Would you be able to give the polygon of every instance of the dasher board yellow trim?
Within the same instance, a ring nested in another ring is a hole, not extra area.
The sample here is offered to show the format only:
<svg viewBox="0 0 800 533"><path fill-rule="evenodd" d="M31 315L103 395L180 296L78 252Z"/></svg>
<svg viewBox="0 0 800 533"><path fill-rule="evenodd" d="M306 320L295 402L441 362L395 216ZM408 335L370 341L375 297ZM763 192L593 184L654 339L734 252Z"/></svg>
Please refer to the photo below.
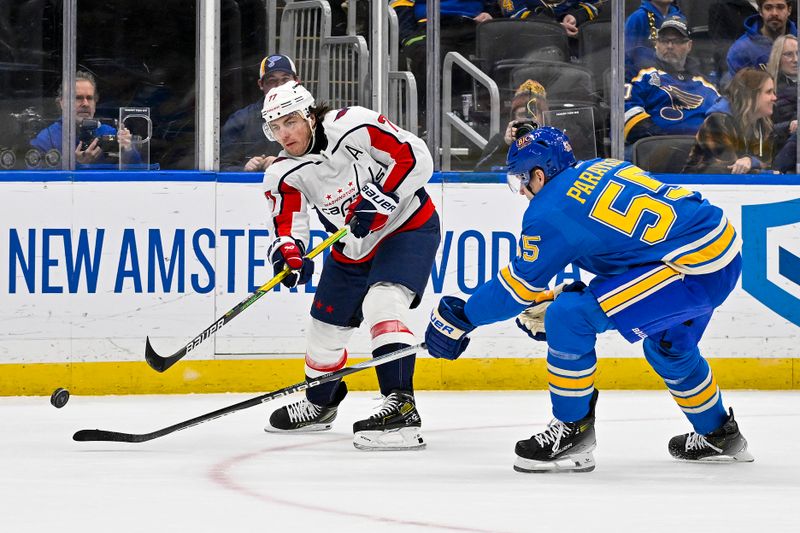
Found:
<svg viewBox="0 0 800 533"><path fill-rule="evenodd" d="M207 393L230 392L267 392L288 386L303 380L303 359L265 360L182 361L161 375L150 369L145 362L120 362L0 364L0 396L49 395L59 386L77 395ZM546 361L542 358L466 358L455 361L421 358L416 361L415 384L416 390L544 390L548 389ZM800 358L721 358L709 360L720 389L752 389L773 390L800 389ZM650 390L667 389L643 358L600 358L597 364L595 386L600 389ZM378 390L374 369L367 369L346 378L350 390Z"/></svg>

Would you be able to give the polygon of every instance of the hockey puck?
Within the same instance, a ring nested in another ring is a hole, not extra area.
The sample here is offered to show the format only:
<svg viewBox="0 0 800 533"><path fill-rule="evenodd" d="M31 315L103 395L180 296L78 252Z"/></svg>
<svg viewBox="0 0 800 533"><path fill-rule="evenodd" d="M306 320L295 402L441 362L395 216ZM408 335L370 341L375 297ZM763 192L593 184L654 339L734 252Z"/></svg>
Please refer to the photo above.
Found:
<svg viewBox="0 0 800 533"><path fill-rule="evenodd" d="M50 402L54 407L58 408L62 408L68 402L70 395L69 391L63 388L58 388L51 394Z"/></svg>

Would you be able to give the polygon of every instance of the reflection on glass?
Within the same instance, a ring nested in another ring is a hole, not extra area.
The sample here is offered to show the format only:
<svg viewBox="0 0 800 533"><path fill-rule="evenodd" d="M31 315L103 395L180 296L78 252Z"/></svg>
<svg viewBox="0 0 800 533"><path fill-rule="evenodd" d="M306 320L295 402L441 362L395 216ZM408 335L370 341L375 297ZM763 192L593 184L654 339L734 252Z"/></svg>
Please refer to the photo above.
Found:
<svg viewBox="0 0 800 533"><path fill-rule="evenodd" d="M43 153L31 147L30 142L36 134L57 118L58 110L54 97L61 78L61 11L59 7L43 2L0 2L0 97L0 122L3 126L0 130L0 170L14 170L56 168L60 168L60 153Z"/></svg>
<svg viewBox="0 0 800 533"><path fill-rule="evenodd" d="M195 169L195 82L196 2L183 2L179 5L153 0L122 0L114 2L95 0L79 0L77 12L77 61L79 69L88 71L95 76L101 97L97 102L96 117L104 124L117 128L121 108L149 108L152 127L150 146L150 169ZM113 168L132 164L141 164L141 160L126 159L126 154L138 153L129 134L120 135L116 140L120 146L120 156L112 164ZM115 149L111 139L105 138L106 146ZM128 151L125 146L135 148Z"/></svg>

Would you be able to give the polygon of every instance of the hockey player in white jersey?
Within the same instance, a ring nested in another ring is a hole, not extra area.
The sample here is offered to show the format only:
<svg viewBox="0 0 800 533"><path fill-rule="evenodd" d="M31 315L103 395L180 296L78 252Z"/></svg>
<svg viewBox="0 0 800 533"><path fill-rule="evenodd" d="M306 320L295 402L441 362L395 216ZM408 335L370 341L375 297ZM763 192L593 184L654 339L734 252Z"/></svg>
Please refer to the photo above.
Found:
<svg viewBox="0 0 800 533"><path fill-rule="evenodd" d="M325 262L310 312L304 373L309 380L344 367L347 359L346 343L364 319L370 328L374 357L414 344L416 339L408 327L407 312L417 306L426 287L440 239L439 219L434 206L424 188L433 170L432 159L423 141L391 123L382 115L359 106L332 110L324 105L316 105L313 96L299 83L291 82L273 89L266 95L263 110L266 136L279 142L284 150L265 172L264 189L271 208L275 239L268 252L276 273L287 265L294 272L282 282L289 287L308 282L313 272L313 262L303 257L310 238L309 212L312 208L329 233L349 224L352 230L335 245ZM413 378L415 359L413 355L375 368L384 402L375 414L354 424L354 447L367 450L421 449L425 445L420 431L421 420L414 401ZM304 399L273 411L265 430L271 432L304 432L330 429L347 390L345 382L337 381L308 389Z"/></svg>

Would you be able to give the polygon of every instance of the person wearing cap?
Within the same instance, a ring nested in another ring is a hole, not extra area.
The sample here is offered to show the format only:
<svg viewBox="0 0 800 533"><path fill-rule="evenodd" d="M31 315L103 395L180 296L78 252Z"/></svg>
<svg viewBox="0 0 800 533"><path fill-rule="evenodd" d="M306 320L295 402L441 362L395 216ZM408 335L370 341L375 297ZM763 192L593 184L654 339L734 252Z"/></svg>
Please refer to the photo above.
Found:
<svg viewBox="0 0 800 533"><path fill-rule="evenodd" d="M627 53L638 47L653 49L658 30L667 17L683 15L679 8L674 4L674 0L642 0L641 6L628 16L625 23L625 46Z"/></svg>
<svg viewBox="0 0 800 533"><path fill-rule="evenodd" d="M222 127L220 147L220 169L224 171L264 171L281 150L279 143L266 140L263 131L263 120L261 114L264 98L257 101L233 113ZM260 63L259 69L258 88L266 95L273 88L290 81L299 81L294 63L290 58L284 55L272 55L264 58Z"/></svg>
<svg viewBox="0 0 800 533"><path fill-rule="evenodd" d="M630 145L641 138L658 135L694 135L704 121L706 113L720 97L717 88L700 73L695 60L688 57L693 46L686 20L681 16L672 16L665 19L658 31L655 41L655 58L651 64L642 64L626 87L625 96L625 123L624 132L626 143Z"/></svg>
<svg viewBox="0 0 800 533"><path fill-rule="evenodd" d="M773 43L777 37L788 33L797 36L797 26L789 20L791 13L791 3L787 0L758 0L758 14L751 16L745 20L745 32L730 48L727 55L728 73L728 78L733 77L741 68L749 67L765 69L769 59Z"/></svg>
<svg viewBox="0 0 800 533"><path fill-rule="evenodd" d="M516 138L517 128L521 123L532 122L538 125L545 124L543 115L548 109L546 89L537 81L528 79L518 87L511 103L511 118L505 130L492 136L482 152L479 160L475 167L476 171L491 171L500 167L505 167L508 148Z"/></svg>

